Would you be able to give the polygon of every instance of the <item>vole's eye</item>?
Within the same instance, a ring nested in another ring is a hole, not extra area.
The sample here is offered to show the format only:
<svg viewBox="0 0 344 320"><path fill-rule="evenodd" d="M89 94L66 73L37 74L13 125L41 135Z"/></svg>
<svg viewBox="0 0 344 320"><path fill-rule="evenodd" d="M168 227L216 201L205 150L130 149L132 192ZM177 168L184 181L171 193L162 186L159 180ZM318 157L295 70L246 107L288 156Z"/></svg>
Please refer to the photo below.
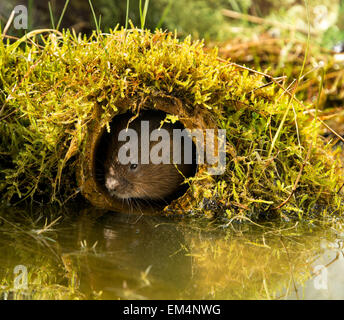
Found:
<svg viewBox="0 0 344 320"><path fill-rule="evenodd" d="M130 170L133 171L137 169L138 165L136 164L131 164L130 166Z"/></svg>

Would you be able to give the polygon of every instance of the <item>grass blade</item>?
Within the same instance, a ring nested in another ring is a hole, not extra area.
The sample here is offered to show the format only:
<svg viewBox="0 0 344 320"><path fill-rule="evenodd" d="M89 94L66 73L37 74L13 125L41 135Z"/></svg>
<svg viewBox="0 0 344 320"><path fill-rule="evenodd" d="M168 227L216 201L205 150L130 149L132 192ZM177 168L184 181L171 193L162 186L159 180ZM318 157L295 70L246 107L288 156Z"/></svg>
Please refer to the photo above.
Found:
<svg viewBox="0 0 344 320"><path fill-rule="evenodd" d="M161 27L164 21L172 6L173 1L171 0L169 0L169 1L163 12L161 17L156 27L158 30Z"/></svg>
<svg viewBox="0 0 344 320"><path fill-rule="evenodd" d="M55 26L54 18L51 5L50 1L49 0L48 4L50 16L50 18L53 30L54 29L56 29Z"/></svg>
<svg viewBox="0 0 344 320"><path fill-rule="evenodd" d="M89 3L93 16L97 31L98 35L100 32L100 27L99 27L95 12L92 4L91 0L89 0Z"/></svg>
<svg viewBox="0 0 344 320"><path fill-rule="evenodd" d="M58 30L62 21L64 15L70 1L71 0L67 0L65 4L59 20L57 25L56 30Z"/></svg>
<svg viewBox="0 0 344 320"><path fill-rule="evenodd" d="M130 0L127 0L126 14L125 29L127 29L129 17L129 10Z"/></svg>
<svg viewBox="0 0 344 320"><path fill-rule="evenodd" d="M142 0L140 0L139 4L140 18L141 23L141 27L142 31L144 29L147 13L148 12L149 0L145 0L144 8L142 12Z"/></svg>
<svg viewBox="0 0 344 320"><path fill-rule="evenodd" d="M302 66L297 80L296 81L296 85L295 85L284 115L276 133L273 139L268 155L268 157L270 157L272 153L273 149L281 131L285 122L290 109L292 99L293 100L294 99L296 90L302 78L305 67L307 60L309 51L310 35L310 20L308 4L308 0L305 0L305 4L306 8L308 25L307 39L305 55L304 57ZM295 119L297 131L298 133L298 126L296 121ZM298 141L299 139L299 135L298 137Z"/></svg>

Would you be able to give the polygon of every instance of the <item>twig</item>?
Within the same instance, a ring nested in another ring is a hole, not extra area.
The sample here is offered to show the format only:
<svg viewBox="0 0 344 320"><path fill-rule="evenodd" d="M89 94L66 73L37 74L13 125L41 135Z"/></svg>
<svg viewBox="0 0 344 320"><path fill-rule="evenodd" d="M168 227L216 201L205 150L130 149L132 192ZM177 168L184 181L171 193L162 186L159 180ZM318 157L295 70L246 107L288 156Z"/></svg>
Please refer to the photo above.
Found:
<svg viewBox="0 0 344 320"><path fill-rule="evenodd" d="M63 216L59 216L58 218L53 221L49 224L47 226L47 220L45 223L44 227L40 229L36 230L35 229L35 233L37 233L39 235L47 231L52 231L50 230L49 230L52 226L56 224L62 217Z"/></svg>
<svg viewBox="0 0 344 320"><path fill-rule="evenodd" d="M276 133L272 141L268 155L268 157L270 157L276 143L277 139L278 139L288 115L290 108L290 107L292 104L292 99L295 95L295 90L298 84L298 81L296 81L296 83L293 89L293 91L290 99L289 99L287 107L282 119L280 123ZM297 136L298 134L298 128L296 124L297 132ZM299 138L298 136L298 140L299 142Z"/></svg>
<svg viewBox="0 0 344 320"><path fill-rule="evenodd" d="M281 236L280 240L286 252L287 257L288 261L289 268L291 277L293 284L294 289L297 299L299 299L298 292L296 285L295 279L294 278L293 269L291 263L291 261L288 250L283 241L282 237Z"/></svg>
<svg viewBox="0 0 344 320"><path fill-rule="evenodd" d="M259 24L263 24L268 25L282 29L289 30L295 30L305 34L308 34L309 30L307 30L303 28L288 24L281 23L276 21L271 21L258 17L226 9L223 9L221 12L224 16L229 17L234 19L245 20L246 20L253 23ZM317 34L314 30L310 30L310 34L315 35Z"/></svg>
<svg viewBox="0 0 344 320"><path fill-rule="evenodd" d="M32 41L34 40L28 39L26 40L38 48L42 49L46 48L45 47L34 42ZM6 38L14 40L20 40L20 38L18 37L7 35L1 35L5 38Z"/></svg>
<svg viewBox="0 0 344 320"><path fill-rule="evenodd" d="M4 29L2 36L4 37L6 34L14 18L15 12L15 11L14 9L11 13L9 18Z"/></svg>
<svg viewBox="0 0 344 320"><path fill-rule="evenodd" d="M250 92L247 93L250 94L251 94L260 89L264 88L273 84L275 83L272 81L271 81L267 83L250 91ZM277 81L282 82L288 77L284 76L282 76L274 79Z"/></svg>
<svg viewBox="0 0 344 320"><path fill-rule="evenodd" d="M344 142L344 138L333 129L329 126L322 120L318 118L316 119L323 125L343 142ZM310 114L315 118L315 114L311 111L310 110Z"/></svg>
<svg viewBox="0 0 344 320"><path fill-rule="evenodd" d="M296 190L297 188L297 186L301 177L305 166L309 159L313 143L311 142L310 146L308 150L306 158L303 162L301 166L301 168L293 187L291 192L285 201L284 201L279 205L276 207L272 208L272 210L276 210L281 208L282 207L286 204L287 204L290 199Z"/></svg>
<svg viewBox="0 0 344 320"><path fill-rule="evenodd" d="M265 77L273 82L286 93L301 106L306 110L306 109L303 103L292 93L282 85L279 83L278 78L274 78L274 77L268 74L255 70L227 60L217 57L217 60L221 62L229 64L241 69L246 70L253 73L261 75ZM344 138L342 137L330 127L323 121L321 119L317 118L317 122L318 121L329 130L334 134L341 140L344 142ZM315 116L311 111L310 113L315 117Z"/></svg>

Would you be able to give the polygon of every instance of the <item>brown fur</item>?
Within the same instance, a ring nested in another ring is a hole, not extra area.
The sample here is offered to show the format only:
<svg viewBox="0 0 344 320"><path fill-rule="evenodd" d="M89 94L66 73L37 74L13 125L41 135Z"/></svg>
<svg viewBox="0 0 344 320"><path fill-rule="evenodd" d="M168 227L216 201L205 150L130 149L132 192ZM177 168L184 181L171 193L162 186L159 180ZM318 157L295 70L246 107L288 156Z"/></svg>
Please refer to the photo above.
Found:
<svg viewBox="0 0 344 320"><path fill-rule="evenodd" d="M119 163L117 156L120 148L125 142L118 142L118 136L119 132L127 127L128 122L132 115L124 115L116 117L112 125L112 131L111 141L107 152L105 164L105 179L106 187L111 196L123 199L133 198L146 199L156 199L154 200L164 199L177 191L184 180L183 176L187 177L191 176L194 170L194 165L190 164L179 164L177 170L174 164L170 160L170 164L140 164L141 152L147 152L141 149L140 137L141 129L141 120L149 120L150 131L160 127L160 122L165 118L164 114L153 112L146 112L129 124L129 128L135 129L138 134L139 141L138 142L139 162L136 170L130 169L130 164L126 165ZM166 123L161 127L170 132L170 153L172 158L173 143L172 142L172 131L176 126ZM154 145L158 142L150 142L150 150ZM182 151L182 160L183 158L183 148ZM183 175L178 171L179 169Z"/></svg>

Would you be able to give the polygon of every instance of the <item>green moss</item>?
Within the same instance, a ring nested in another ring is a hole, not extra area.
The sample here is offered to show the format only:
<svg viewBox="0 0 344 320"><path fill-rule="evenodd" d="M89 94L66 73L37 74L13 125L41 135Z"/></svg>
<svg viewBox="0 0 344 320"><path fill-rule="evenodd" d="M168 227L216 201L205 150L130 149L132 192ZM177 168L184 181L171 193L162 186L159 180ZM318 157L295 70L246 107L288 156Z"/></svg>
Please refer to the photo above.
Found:
<svg viewBox="0 0 344 320"><path fill-rule="evenodd" d="M96 105L101 105L104 119L109 119L111 112L124 108L120 102L124 98L130 98L134 103L128 107L136 111L141 103L159 95L178 98L191 118L196 114L211 113L219 128L227 129L227 171L221 176L199 176L194 180L188 201L180 203L185 213L215 214L228 217L238 214L256 217L266 213L278 216L315 214L340 212L342 195L338 192L343 183L343 175L337 152L326 146L319 135L319 125L304 113L304 107L296 103L277 86L264 86L267 80L262 76L218 60L216 49L205 54L202 42L193 42L188 38L181 42L172 34L166 34L159 31L153 33L132 29L111 32L100 36L94 34L88 39L69 33L52 33L42 38L38 30L28 35L29 40L23 39L12 44L0 44L0 96L2 108L0 119L0 190L3 202L12 203L25 199L62 204L78 192L75 175L94 114ZM280 208L273 210L284 202L290 196L289 200ZM278 132L281 121L285 116L285 121ZM175 213L175 205L170 208ZM308 150L311 156L307 159Z"/></svg>

